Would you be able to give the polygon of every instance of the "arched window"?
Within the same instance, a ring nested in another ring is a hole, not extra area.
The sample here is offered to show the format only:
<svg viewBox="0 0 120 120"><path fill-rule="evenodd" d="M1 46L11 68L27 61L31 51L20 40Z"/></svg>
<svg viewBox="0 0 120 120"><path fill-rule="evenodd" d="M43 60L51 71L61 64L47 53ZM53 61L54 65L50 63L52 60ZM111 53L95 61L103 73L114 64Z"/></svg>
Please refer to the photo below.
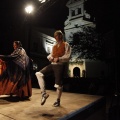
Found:
<svg viewBox="0 0 120 120"><path fill-rule="evenodd" d="M80 68L76 67L73 69L73 75L74 77L79 78L80 76Z"/></svg>

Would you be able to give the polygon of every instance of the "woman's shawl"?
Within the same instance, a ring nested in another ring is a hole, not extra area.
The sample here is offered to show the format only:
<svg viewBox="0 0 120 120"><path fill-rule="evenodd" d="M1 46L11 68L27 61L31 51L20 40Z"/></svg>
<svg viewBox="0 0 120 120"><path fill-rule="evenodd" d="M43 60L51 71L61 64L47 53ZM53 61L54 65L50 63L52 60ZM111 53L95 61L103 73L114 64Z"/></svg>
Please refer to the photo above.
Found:
<svg viewBox="0 0 120 120"><path fill-rule="evenodd" d="M14 57L16 58L13 60L16 64L17 64L22 68L25 70L29 63L29 57L27 55L25 50L21 47L20 47L13 51L14 52L10 55ZM15 56L16 56L17 57L15 57Z"/></svg>

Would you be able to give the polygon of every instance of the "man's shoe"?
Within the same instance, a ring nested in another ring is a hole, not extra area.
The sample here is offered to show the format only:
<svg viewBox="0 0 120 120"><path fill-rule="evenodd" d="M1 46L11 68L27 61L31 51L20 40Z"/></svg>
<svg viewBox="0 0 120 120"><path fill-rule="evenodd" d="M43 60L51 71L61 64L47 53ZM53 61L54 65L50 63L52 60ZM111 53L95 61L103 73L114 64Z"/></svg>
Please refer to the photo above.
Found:
<svg viewBox="0 0 120 120"><path fill-rule="evenodd" d="M46 100L49 96L50 95L46 93L42 95L41 104L42 105L44 105L46 101Z"/></svg>
<svg viewBox="0 0 120 120"><path fill-rule="evenodd" d="M55 107L59 107L60 105L60 100L58 100L52 105Z"/></svg>

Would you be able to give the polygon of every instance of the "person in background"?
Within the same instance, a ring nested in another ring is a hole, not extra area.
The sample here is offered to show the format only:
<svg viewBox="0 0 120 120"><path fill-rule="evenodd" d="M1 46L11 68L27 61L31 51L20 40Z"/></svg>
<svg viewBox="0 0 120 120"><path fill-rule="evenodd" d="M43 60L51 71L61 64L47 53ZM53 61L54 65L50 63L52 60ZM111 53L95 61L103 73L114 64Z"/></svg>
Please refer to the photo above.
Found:
<svg viewBox="0 0 120 120"><path fill-rule="evenodd" d="M6 61L5 60L6 65L6 69L4 71L0 76L0 95L9 95L13 96L14 95L18 96L21 100L31 97L32 93L31 77L30 72L30 62L31 62L27 54L26 53L26 52L22 46L21 42L19 41L14 41L13 44L14 51L9 55L7 57L10 59Z"/></svg>
<svg viewBox="0 0 120 120"><path fill-rule="evenodd" d="M71 48L69 44L63 40L63 33L59 30L57 30L56 32L55 30L54 37L56 41L56 44L53 46L52 51L47 57L47 59L52 63L50 64L49 65L45 67L41 70L35 73L36 76L38 80L39 85L41 89L42 98L41 99L41 105L45 105L43 104L47 101L46 100L49 96L50 95L46 92L45 83L44 77L48 74L50 73L54 75L55 79L55 83L54 87L56 88L57 94L57 98L53 105L55 107L61 106L60 105L60 101L62 93L63 85L63 76L64 78L63 74L65 73L65 70L71 55Z"/></svg>

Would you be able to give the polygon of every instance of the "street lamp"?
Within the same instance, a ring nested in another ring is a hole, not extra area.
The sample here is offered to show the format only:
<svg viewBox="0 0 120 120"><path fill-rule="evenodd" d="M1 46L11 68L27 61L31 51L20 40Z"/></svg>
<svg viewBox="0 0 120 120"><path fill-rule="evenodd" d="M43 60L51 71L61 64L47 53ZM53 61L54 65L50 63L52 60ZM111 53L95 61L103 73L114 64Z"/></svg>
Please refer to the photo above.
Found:
<svg viewBox="0 0 120 120"><path fill-rule="evenodd" d="M31 34L31 26L30 15L33 11L33 6L31 5L27 5L29 6L25 7L25 10L28 15L28 16L27 20L28 18L27 23L27 44L28 42L27 50L29 56L30 54L30 48Z"/></svg>
<svg viewBox="0 0 120 120"><path fill-rule="evenodd" d="M28 5L25 9L25 11L29 14L31 14L33 11L33 6L32 5Z"/></svg>

